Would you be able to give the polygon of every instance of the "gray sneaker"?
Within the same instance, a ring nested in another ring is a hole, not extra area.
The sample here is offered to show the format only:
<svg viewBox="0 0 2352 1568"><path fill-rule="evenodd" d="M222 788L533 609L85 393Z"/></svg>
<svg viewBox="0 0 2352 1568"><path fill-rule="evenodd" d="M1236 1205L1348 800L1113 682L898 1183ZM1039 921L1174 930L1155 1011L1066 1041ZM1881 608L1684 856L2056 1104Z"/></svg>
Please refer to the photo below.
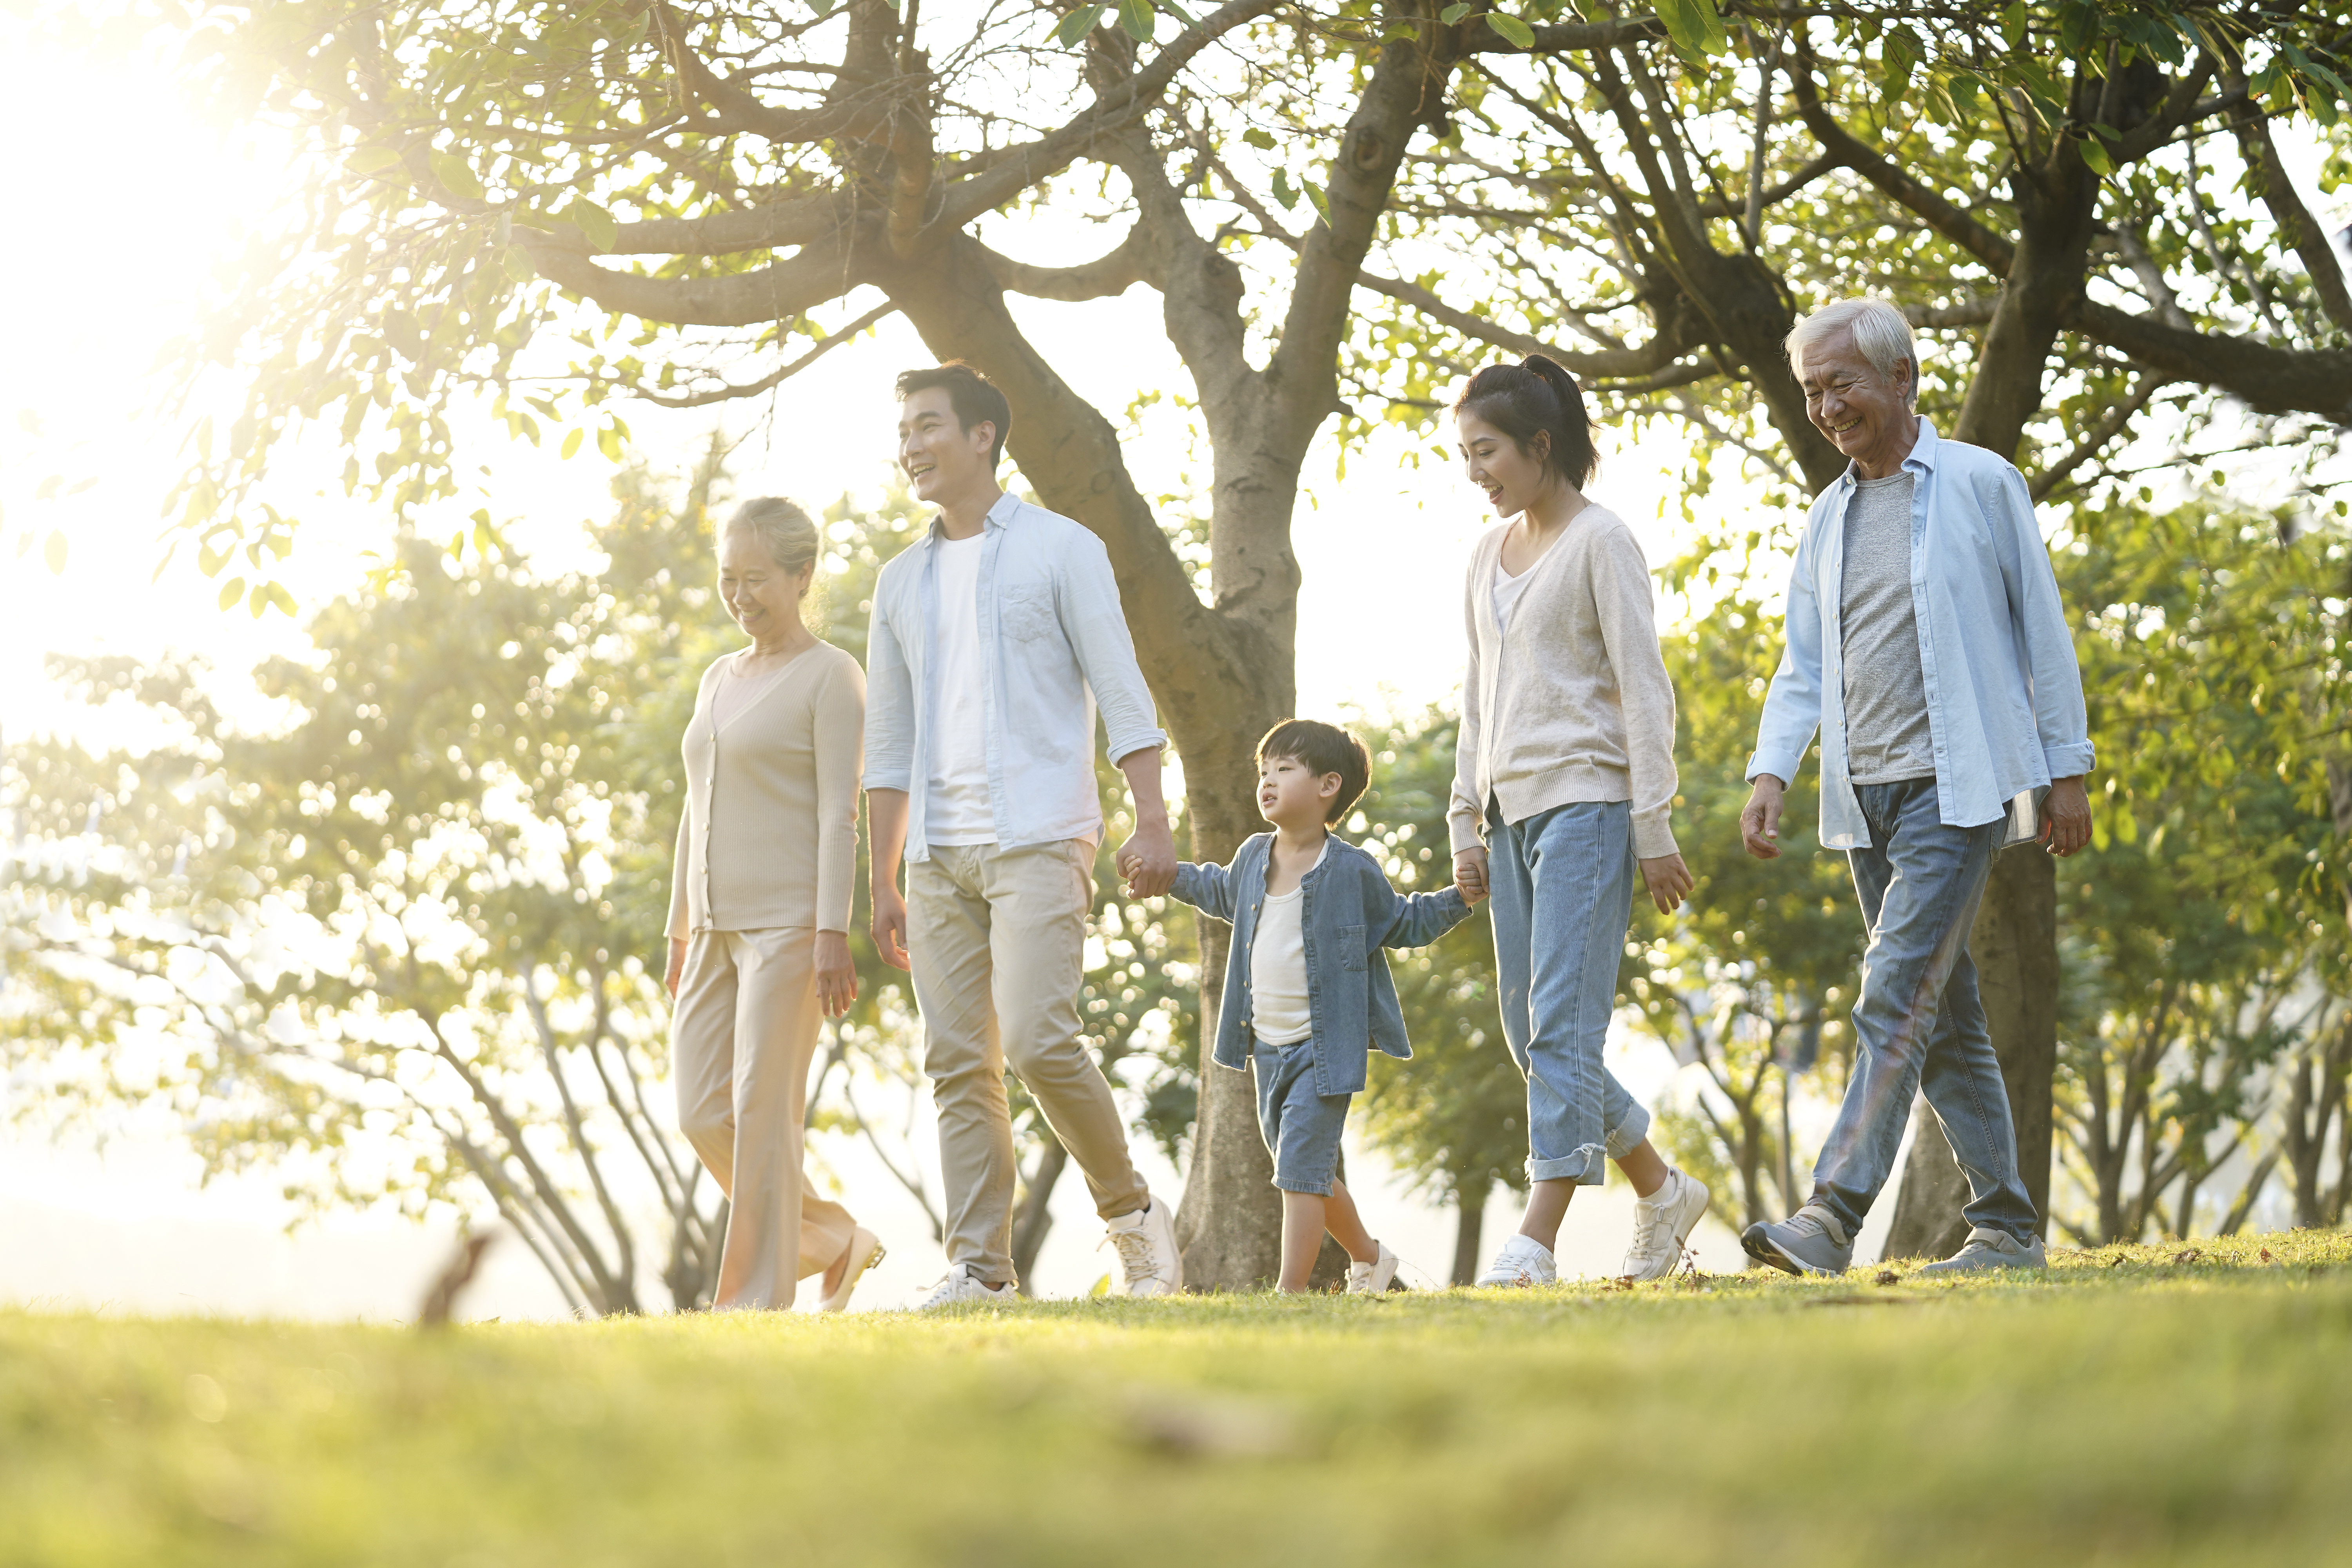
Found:
<svg viewBox="0 0 2352 1568"><path fill-rule="evenodd" d="M2001 1269L2042 1269L2047 1267L2044 1242L2036 1236L2021 1241L2000 1231L1979 1226L1972 1228L1963 1247L1953 1257L1926 1265L1916 1272L1918 1276L1958 1274Z"/></svg>
<svg viewBox="0 0 2352 1568"><path fill-rule="evenodd" d="M1760 1222L1748 1227L1741 1237L1742 1248L1754 1259L1795 1275L1836 1275L1843 1273L1852 1262L1853 1239L1841 1223L1825 1208L1810 1202L1788 1219L1778 1222Z"/></svg>

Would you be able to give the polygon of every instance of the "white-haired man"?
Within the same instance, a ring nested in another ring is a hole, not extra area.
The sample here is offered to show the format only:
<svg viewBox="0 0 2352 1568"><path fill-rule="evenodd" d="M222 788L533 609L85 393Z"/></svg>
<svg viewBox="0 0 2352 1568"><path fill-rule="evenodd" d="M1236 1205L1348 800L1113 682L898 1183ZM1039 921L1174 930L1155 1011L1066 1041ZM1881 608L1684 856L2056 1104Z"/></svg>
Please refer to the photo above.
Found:
<svg viewBox="0 0 2352 1568"><path fill-rule="evenodd" d="M1930 1271L2043 1266L2038 1220L2019 1171L2008 1100L1980 1001L1967 940L1996 851L2032 837L2057 856L2073 855L2090 837L2084 777L2095 763L2070 632L2026 485L2015 467L1988 450L1940 438L1915 410L1919 364L1908 322L1885 300L1854 299L1830 305L1798 323L1786 343L1813 423L1853 463L1812 504L1787 591L1785 651L1764 703L1741 831L1749 854L1775 858L1782 795L1818 729L1821 740L1821 844L1846 851L1870 933L1853 1017L1857 1048L1846 1095L1814 1170L1812 1195L1789 1220L1748 1226L1741 1242L1752 1258L1794 1273L1842 1273L1865 1215L1891 1174L1914 1094L1924 1091L1970 1185L1969 1241Z"/></svg>

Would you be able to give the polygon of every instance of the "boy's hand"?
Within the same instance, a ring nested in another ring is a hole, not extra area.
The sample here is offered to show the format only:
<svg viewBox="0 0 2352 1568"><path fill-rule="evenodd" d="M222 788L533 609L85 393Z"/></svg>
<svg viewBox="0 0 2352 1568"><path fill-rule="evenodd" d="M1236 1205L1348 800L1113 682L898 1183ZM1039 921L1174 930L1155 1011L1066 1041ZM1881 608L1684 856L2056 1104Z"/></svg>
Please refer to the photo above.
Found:
<svg viewBox="0 0 2352 1568"><path fill-rule="evenodd" d="M1488 850L1483 847L1474 846L1456 852L1454 862L1454 887L1466 903L1475 905L1489 896L1488 873Z"/></svg>
<svg viewBox="0 0 2352 1568"><path fill-rule="evenodd" d="M1677 853L1657 858L1639 859L1638 864L1648 891L1660 912L1670 914L1677 909L1694 887L1694 879Z"/></svg>

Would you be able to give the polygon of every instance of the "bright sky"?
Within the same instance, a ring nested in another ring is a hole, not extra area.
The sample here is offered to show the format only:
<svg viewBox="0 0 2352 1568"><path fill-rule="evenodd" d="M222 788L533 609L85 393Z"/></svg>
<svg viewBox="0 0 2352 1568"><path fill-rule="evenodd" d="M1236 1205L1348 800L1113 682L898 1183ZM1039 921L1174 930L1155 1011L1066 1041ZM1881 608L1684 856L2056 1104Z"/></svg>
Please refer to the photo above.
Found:
<svg viewBox="0 0 2352 1568"><path fill-rule="evenodd" d="M159 509L176 472L184 418L163 410L150 370L164 342L196 321L216 268L236 265L245 219L268 214L283 184L281 155L265 134L212 127L191 118L159 65L122 63L107 80L82 60L52 60L0 18L12 89L0 101L0 139L16 147L50 144L60 124L74 126L73 155L22 160L14 170L16 210L46 216L0 252L0 296L12 301L0 397L0 739L75 724L70 708L42 675L43 656L200 649L226 670L306 645L285 616L222 613L187 551L157 579ZM0 1148L0 1297L320 1312L387 1311L383 1279L421 1278L439 1243L383 1220L338 1221L299 1252L272 1239L280 1214L263 1183L198 1194L160 1136L107 1156ZM1302 712L1417 705L1453 695L1462 659L1458 584L1471 542L1490 520L1450 461L1403 462L1406 440L1393 437L1337 474L1328 443L1311 461L1294 536L1304 571L1298 678ZM845 491L872 494L889 472L894 372L929 357L902 321L784 388L736 457L739 492L781 491L820 505ZM1046 357L1106 411L1120 410L1138 391L1190 384L1159 330L1156 297L1139 287L1117 302L1024 305L1021 314ZM519 520L521 542L560 552L607 510L608 467L592 450L566 464L478 424L459 436L495 515ZM320 443L278 479L302 492L320 488L285 579L306 606L348 589L387 527L328 482L341 457ZM1597 498L1626 517L1661 563L1682 531L1661 521L1680 452L1669 437L1627 446L1604 434ZM715 416L628 410L642 453L674 469L688 464ZM1084 1215L1074 1212L1048 1252L1049 1289L1082 1289L1098 1269ZM1583 1205L1562 1261L1598 1270L1623 1226ZM1129 455L1146 490L1179 488L1183 451L1158 435ZM544 1310L520 1250L492 1270L509 1310ZM1421 1261L1441 1272L1451 1240L1440 1215L1411 1220ZM893 1260L887 1288L910 1289L937 1266L935 1250L918 1247ZM1007 250L1045 260L1059 237L1001 227L992 237ZM1738 486L1720 486L1706 503L1722 516L1755 501ZM68 547L61 574L44 563L52 531ZM2316 149L2295 148L2291 159L2307 187ZM714 418L742 433L751 415L723 410Z"/></svg>

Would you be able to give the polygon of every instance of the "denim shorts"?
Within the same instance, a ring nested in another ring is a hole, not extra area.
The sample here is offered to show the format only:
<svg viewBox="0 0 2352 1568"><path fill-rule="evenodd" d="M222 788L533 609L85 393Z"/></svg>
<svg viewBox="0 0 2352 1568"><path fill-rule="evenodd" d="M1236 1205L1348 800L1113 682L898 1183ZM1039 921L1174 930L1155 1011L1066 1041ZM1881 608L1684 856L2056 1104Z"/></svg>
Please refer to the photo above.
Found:
<svg viewBox="0 0 2352 1568"><path fill-rule="evenodd" d="M1274 1185L1282 1190L1328 1195L1333 1184L1350 1094L1320 1095L1316 1092L1312 1037L1285 1047L1254 1039L1253 1059L1262 1133L1275 1165Z"/></svg>

